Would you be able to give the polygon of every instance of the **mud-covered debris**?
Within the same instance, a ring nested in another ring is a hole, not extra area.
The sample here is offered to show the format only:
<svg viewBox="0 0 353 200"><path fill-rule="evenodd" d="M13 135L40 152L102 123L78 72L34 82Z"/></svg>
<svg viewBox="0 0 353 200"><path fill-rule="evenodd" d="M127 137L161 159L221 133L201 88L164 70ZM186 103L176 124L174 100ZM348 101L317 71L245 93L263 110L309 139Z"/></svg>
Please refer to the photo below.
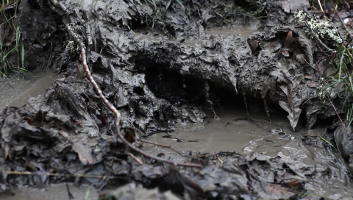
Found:
<svg viewBox="0 0 353 200"><path fill-rule="evenodd" d="M108 194L107 193L107 197L112 196L116 198L116 199L127 200L137 200L141 199L152 200L180 200L185 198L178 197L170 191L162 192L159 191L158 188L152 189L147 189L142 186L135 183L130 183L113 191Z"/></svg>
<svg viewBox="0 0 353 200"><path fill-rule="evenodd" d="M305 77L301 75L297 75L294 77L291 76L290 73L286 67L281 65L279 62L277 65L277 69L278 70L270 72L272 76L276 77L285 83L285 85L281 85L280 87L282 90L287 96L287 102L281 101L279 101L279 105L290 115L287 116L290 122L293 129L294 131L296 127L302 110L301 108L300 110L301 103L304 101L298 91L298 87L303 79Z"/></svg>
<svg viewBox="0 0 353 200"><path fill-rule="evenodd" d="M7 174L6 174L4 166L1 166L0 169L0 191L4 191L6 188L7 182L6 178L7 180Z"/></svg>
<svg viewBox="0 0 353 200"><path fill-rule="evenodd" d="M352 127L350 126L347 127L342 124L340 124L336 129L334 132L334 136L335 142L342 157L342 158L347 159L349 158L349 155L353 153L353 148L352 131Z"/></svg>
<svg viewBox="0 0 353 200"><path fill-rule="evenodd" d="M94 160L91 154L91 149L88 147L83 145L82 142L76 141L72 147L72 150L77 153L79 158L83 165L91 164L95 161Z"/></svg>
<svg viewBox="0 0 353 200"><path fill-rule="evenodd" d="M170 190L174 193L183 196L184 192L188 193L190 196L195 197L200 197L204 196L204 192L202 188L198 185L188 178L184 177L179 171L177 167L172 166L170 167L169 168L168 172L163 178L163 182L160 187L163 190Z"/></svg>

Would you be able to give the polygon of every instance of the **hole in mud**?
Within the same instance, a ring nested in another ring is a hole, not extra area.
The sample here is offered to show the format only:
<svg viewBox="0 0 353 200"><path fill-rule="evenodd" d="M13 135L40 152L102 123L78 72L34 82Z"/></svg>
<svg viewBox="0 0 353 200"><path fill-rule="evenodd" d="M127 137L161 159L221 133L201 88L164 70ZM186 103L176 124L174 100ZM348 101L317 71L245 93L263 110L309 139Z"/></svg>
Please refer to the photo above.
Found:
<svg viewBox="0 0 353 200"><path fill-rule="evenodd" d="M168 32L169 33L174 37L176 37L175 30L172 26L166 26L166 29Z"/></svg>
<svg viewBox="0 0 353 200"><path fill-rule="evenodd" d="M180 106L186 104L202 105L205 103L204 86L204 82L194 77L188 75L184 76L178 73L179 72L165 70L163 65L154 63L152 63L144 66L140 64L136 64L140 69L145 68L144 72L145 71L147 83L152 92L159 98L162 98L167 100L176 106ZM139 92L139 88L135 91Z"/></svg>
<svg viewBox="0 0 353 200"><path fill-rule="evenodd" d="M141 96L145 95L145 94L142 88L139 87L135 87L133 90L134 94L135 92L136 94Z"/></svg>
<svg viewBox="0 0 353 200"><path fill-rule="evenodd" d="M148 33L148 25L145 21L137 20L131 20L130 24L130 28L135 32L146 34Z"/></svg>
<svg viewBox="0 0 353 200"><path fill-rule="evenodd" d="M245 95L245 99L242 91L239 91L238 96L236 93L233 88L227 88L215 85L210 83L210 89L209 93L210 99L213 103L215 108L220 108L222 109L231 106L235 106L240 107L246 109L246 105L247 106L249 113L257 113L261 112L265 113L265 110L264 101L260 96L259 98L259 94L255 95L255 90L253 94L247 93ZM269 106L271 114L273 112L280 115L284 115L287 113L276 104L272 102L267 102L268 107ZM246 98L246 102L245 104L245 100Z"/></svg>
<svg viewBox="0 0 353 200"><path fill-rule="evenodd" d="M239 91L238 96L232 88L228 88L213 84L209 83L210 88L209 93L210 100L212 101L214 109L222 110L235 109L239 112L243 112L248 113L248 117L252 118L256 118L262 116L267 116L264 101L260 96L259 91L247 92L245 94L245 100L244 98L243 91ZM278 102L271 101L270 99L266 99L266 103L269 109L270 120L281 119L285 119L284 122L287 119L288 113L281 108L278 104ZM305 115L304 109L300 117L296 129L298 131L306 127L307 121ZM289 123L286 125L288 129L292 129Z"/></svg>

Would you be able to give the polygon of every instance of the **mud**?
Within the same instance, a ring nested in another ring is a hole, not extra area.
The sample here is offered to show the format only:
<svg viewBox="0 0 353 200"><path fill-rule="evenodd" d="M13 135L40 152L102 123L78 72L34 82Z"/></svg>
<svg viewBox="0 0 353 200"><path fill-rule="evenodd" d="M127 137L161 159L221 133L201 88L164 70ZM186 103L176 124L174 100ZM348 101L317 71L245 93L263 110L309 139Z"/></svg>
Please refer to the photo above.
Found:
<svg viewBox="0 0 353 200"><path fill-rule="evenodd" d="M10 106L21 107L32 97L36 97L41 94L44 94L45 92L52 84L57 78L56 74L50 71L48 72L44 72L30 73L23 75L14 75L2 79L0 89L1 90L0 97L1 95L0 102L0 110L3 110L5 107Z"/></svg>
<svg viewBox="0 0 353 200"><path fill-rule="evenodd" d="M68 182L93 184L97 190L113 187L114 192L106 192L118 198L133 199L144 193L148 193L156 199L289 199L319 199L323 196L334 199L351 198L350 164L351 142L347 142L347 138L338 124L330 126L336 113L329 102L320 101L320 87L335 70L328 62L320 62L319 48L296 23L292 15L298 5L292 0L274 3L239 1L180 1L149 1L69 1L30 1L22 0L19 7L21 12L18 19L24 32L21 42L26 46L26 65L30 68L45 69L49 66L57 71L61 77L52 84L53 78L39 80L21 96L17 95L19 99L27 101L24 106L3 108L0 118L1 137L0 180L1 191L7 190L12 186L28 186L41 188L45 185ZM167 158L175 162L193 162L203 165L202 169L178 168L143 157L128 149L117 139L113 116L96 93L87 78L81 63L82 52L87 54L87 61L94 79L102 90L104 96L121 112L124 123L120 131L127 135L138 132L141 137L183 150L179 155L149 144L135 144L150 154ZM342 88L337 83L337 89L329 92L339 112L343 110ZM88 49L81 52L64 27L68 23ZM339 150L344 150L345 160L326 141L340 143ZM43 94L28 101L23 97L46 90ZM30 170L31 176L25 176L11 173ZM311 6L305 1L301 1L305 7Z"/></svg>
<svg viewBox="0 0 353 200"><path fill-rule="evenodd" d="M175 132L166 134L165 133L161 133L151 136L150 140L162 144L170 145L179 150L190 150L199 151L203 153L209 153L221 151L234 151L243 154L248 154L254 152L268 152L272 156L276 156L276 151L274 147L281 147L290 142L289 138L301 137L306 130L301 130L304 132L292 132L285 127L276 127L276 122L286 123L285 119L285 115L279 116L274 116L279 119L272 118L272 125L268 120L266 114L256 113L248 115L244 107L228 107L223 109L214 109L219 118L207 120L204 124L178 124L176 127ZM272 133L254 123L252 120L256 120L267 123L273 127ZM279 135L274 132L283 128L283 140Z"/></svg>
<svg viewBox="0 0 353 200"><path fill-rule="evenodd" d="M13 200L23 199L30 200L42 200L49 199L56 200L71 199L82 200L86 199L86 194L88 190L89 192L89 198L94 199L94 198L98 198L98 195L95 190L91 188L86 186L82 186L78 187L71 184L65 185L67 184L63 184L59 185L52 185L44 189L23 188L14 188L13 192L16 195L12 195L10 191L6 191L6 192L0 194L0 199ZM69 192L73 196L69 197Z"/></svg>

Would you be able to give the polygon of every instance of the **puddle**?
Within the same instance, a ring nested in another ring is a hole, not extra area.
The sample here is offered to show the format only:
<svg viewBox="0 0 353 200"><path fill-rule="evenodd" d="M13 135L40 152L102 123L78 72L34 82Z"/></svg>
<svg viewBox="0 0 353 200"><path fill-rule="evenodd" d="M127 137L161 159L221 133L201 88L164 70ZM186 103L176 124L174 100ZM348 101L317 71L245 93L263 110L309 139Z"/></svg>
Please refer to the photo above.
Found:
<svg viewBox="0 0 353 200"><path fill-rule="evenodd" d="M209 153L221 151L234 151L245 155L255 152L274 157L278 155L291 157L300 160L306 164L313 164L314 159L311 157L317 149L313 148L305 148L301 140L295 139L302 135L309 134L305 127L295 133L284 127L279 127L278 124L283 124L289 126L286 115L277 115L271 118L271 123L269 123L266 114L262 113L256 113L248 115L244 109L237 107L231 107L223 110L215 110L220 119L212 119L205 124L178 124L174 133L168 133L172 137L167 139L167 134L163 133L151 136L150 140L159 144L170 145L174 148L183 151L190 150L199 151L202 153ZM249 118L251 118L255 121L260 121L267 126L262 128L252 122ZM324 128L319 128L308 132L312 135L321 133ZM271 128L273 130L283 130L284 134L270 133ZM165 151L158 148L154 148L159 153ZM318 157L318 162L321 160Z"/></svg>
<svg viewBox="0 0 353 200"><path fill-rule="evenodd" d="M56 79L56 75L50 71L45 72L30 73L22 75L12 75L7 78L0 81L0 92L1 90L0 99L0 110L2 110L8 106L12 106L21 107L27 102L30 97L34 97L44 93L48 87L50 87Z"/></svg>
<svg viewBox="0 0 353 200"><path fill-rule="evenodd" d="M37 189L24 187L18 188L14 188L14 194L16 195L12 195L10 191L8 190L2 193L0 193L0 199L5 200L17 200L21 199L30 200L48 200L46 199L54 200L58 200L71 199L69 197L67 188L65 184L61 184L57 185L51 185L44 190L45 189ZM69 188L70 191L75 200L86 200L85 196L88 190L90 190L90 194L89 199L93 199L98 197L97 193L94 189L90 189L90 187L86 186L77 187L72 184L68 184Z"/></svg>
<svg viewBox="0 0 353 200"><path fill-rule="evenodd" d="M251 35L258 31L258 27L259 23L260 22L256 21L250 25L238 25L240 26L232 25L235 27L221 27L209 28L205 29L205 33L207 36L212 35L232 36L234 35L237 36L241 36L245 38L247 38Z"/></svg>

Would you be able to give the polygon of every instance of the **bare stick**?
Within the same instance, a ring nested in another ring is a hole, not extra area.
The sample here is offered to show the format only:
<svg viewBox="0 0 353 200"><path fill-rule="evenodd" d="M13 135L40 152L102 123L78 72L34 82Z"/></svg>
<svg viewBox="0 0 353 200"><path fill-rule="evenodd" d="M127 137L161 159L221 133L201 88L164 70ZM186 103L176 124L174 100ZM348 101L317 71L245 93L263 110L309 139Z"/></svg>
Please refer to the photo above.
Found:
<svg viewBox="0 0 353 200"><path fill-rule="evenodd" d="M351 37L352 39L353 37L353 36L350 32L342 19L339 14L337 10L337 6L336 5L335 10L336 14L340 20L340 21L345 29ZM346 51L347 48L348 50L349 48L345 45L344 40L338 31L336 27L337 34L338 33L342 40L342 44L344 45ZM350 51L347 51L347 52L350 56L351 58L352 56L351 54Z"/></svg>
<svg viewBox="0 0 353 200"><path fill-rule="evenodd" d="M115 125L117 133L118 138L127 146L133 150L148 158L149 158L162 162L180 166L193 167L201 168L202 166L200 164L190 163L186 163L174 162L170 160L165 159L150 155L138 148L129 143L120 132L120 127L121 115L119 111L115 108L115 106L110 103L103 94L100 88L93 78L89 69L88 65L86 61L86 48L83 42L73 30L73 29L64 19L63 22L65 24L67 31L68 29L69 34L75 41L80 48L81 52L81 56L82 64L86 73L86 75L88 79L100 97L101 99L108 108L115 116ZM64 5L60 2L59 4L62 10L66 12L68 12L67 11Z"/></svg>
<svg viewBox="0 0 353 200"><path fill-rule="evenodd" d="M329 96L329 95L326 94L326 96L328 99L335 112L339 119L347 135L349 136L349 132L347 131L346 127L343 122L339 114L336 109L336 108L333 104Z"/></svg>
<svg viewBox="0 0 353 200"><path fill-rule="evenodd" d="M226 21L229 22L229 20L228 20L220 14L213 10L213 12L222 18Z"/></svg>
<svg viewBox="0 0 353 200"><path fill-rule="evenodd" d="M59 176L74 177L78 177L93 178L110 179L128 179L129 177L111 176L94 175L84 174L65 174L57 173L41 172L37 172L19 171L5 171L6 174L13 175L32 175L49 176Z"/></svg>
<svg viewBox="0 0 353 200"><path fill-rule="evenodd" d="M173 148L169 145L170 146L166 145L160 144L153 142L145 140L137 139L135 139L141 142L150 144L155 145L160 147L169 149L184 157L187 157L193 159L197 159L197 158L183 154L179 151Z"/></svg>
<svg viewBox="0 0 353 200"><path fill-rule="evenodd" d="M141 165L143 165L143 162L138 158L131 153L127 154L135 160L135 161Z"/></svg>
<svg viewBox="0 0 353 200"><path fill-rule="evenodd" d="M320 0L318 0L318 3L322 12L324 12L323 9L322 5L321 4Z"/></svg>
<svg viewBox="0 0 353 200"><path fill-rule="evenodd" d="M16 17L16 15L13 16L5 21L6 22L1 23L0 26L1 26L6 23L10 21L12 19Z"/></svg>

